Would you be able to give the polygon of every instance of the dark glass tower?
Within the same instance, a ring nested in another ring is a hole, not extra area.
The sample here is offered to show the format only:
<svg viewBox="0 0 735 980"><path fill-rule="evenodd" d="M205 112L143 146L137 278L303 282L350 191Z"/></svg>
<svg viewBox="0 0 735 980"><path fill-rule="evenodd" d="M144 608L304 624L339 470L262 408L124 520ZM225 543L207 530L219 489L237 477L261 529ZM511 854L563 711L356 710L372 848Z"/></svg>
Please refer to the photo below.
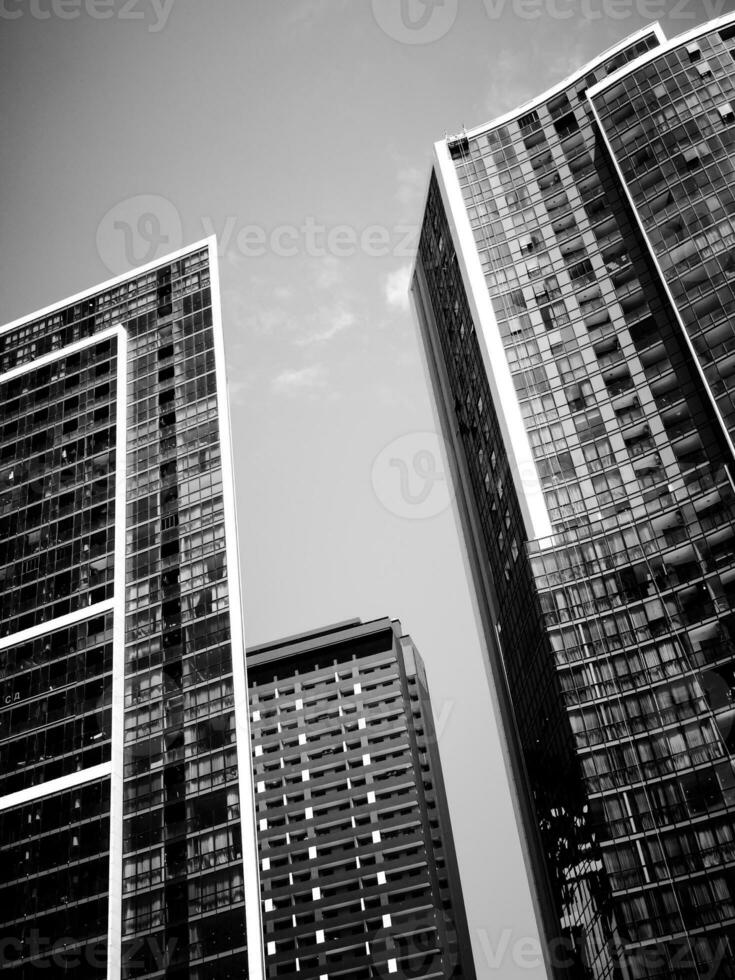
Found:
<svg viewBox="0 0 735 980"><path fill-rule="evenodd" d="M365 624L353 621L248 650L248 665L267 977L302 977L306 980L364 980L393 977L417 980L474 979L475 975L424 666L410 638L402 635L399 622L383 619Z"/></svg>
<svg viewBox="0 0 735 980"><path fill-rule="evenodd" d="M735 801L733 701L735 690L735 537L730 375L733 293L730 275L733 203L733 20L730 16L668 43L657 26L639 32L543 95L501 119L437 144L414 280L414 297L440 420L451 450L459 511L487 644L488 668L498 694L534 893L553 975L587 978L722 978L735 976Z"/></svg>
<svg viewBox="0 0 735 980"><path fill-rule="evenodd" d="M211 239L0 330L0 582L0 846L2 965L9 978L34 978L42 967L64 977L261 978L262 962L245 675L230 446L215 244Z"/></svg>

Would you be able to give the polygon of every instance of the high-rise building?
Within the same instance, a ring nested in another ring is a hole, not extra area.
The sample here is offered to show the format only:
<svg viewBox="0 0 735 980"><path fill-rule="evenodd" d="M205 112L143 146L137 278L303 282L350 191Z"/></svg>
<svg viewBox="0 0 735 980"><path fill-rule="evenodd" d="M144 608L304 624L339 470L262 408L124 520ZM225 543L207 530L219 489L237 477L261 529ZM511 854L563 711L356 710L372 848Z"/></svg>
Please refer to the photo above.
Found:
<svg viewBox="0 0 735 980"><path fill-rule="evenodd" d="M74 977L261 978L263 967L231 452L215 242L208 240L0 329L0 804L1 968L17 980L40 975Z"/></svg>
<svg viewBox="0 0 735 980"><path fill-rule="evenodd" d="M363 624L355 620L247 650L267 978L302 977L306 980L364 980L393 977L417 980L474 980L475 974L424 667L410 637L402 635L399 622L383 619Z"/></svg>
<svg viewBox="0 0 735 980"><path fill-rule="evenodd" d="M735 342L732 246L735 241L735 17L729 15L667 42L658 24L638 32L542 95L499 119L437 143L412 289L430 377L456 483L458 509L506 741L507 758L550 974L577 978L735 977L735 501L733 445Z"/></svg>

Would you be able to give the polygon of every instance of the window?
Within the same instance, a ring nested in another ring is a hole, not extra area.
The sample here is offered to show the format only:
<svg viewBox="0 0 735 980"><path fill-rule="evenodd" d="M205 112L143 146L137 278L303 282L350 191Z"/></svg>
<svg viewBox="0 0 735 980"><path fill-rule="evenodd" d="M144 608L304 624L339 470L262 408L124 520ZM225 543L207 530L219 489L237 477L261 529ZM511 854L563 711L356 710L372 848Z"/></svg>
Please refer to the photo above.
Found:
<svg viewBox="0 0 735 980"><path fill-rule="evenodd" d="M539 476L543 484L566 480L575 476L575 469L572 457L569 452L562 452L552 457L544 459L538 460L537 465Z"/></svg>
<svg viewBox="0 0 735 980"><path fill-rule="evenodd" d="M546 330L551 330L557 328L570 322L570 318L565 305L564 301L558 301L545 306L540 309L541 316Z"/></svg>
<svg viewBox="0 0 735 980"><path fill-rule="evenodd" d="M587 381L583 381L579 383L571 385L565 389L566 398L571 410L576 411L580 410L593 404L593 391L591 383Z"/></svg>
<svg viewBox="0 0 735 980"><path fill-rule="evenodd" d="M575 353L568 356L557 358L556 364L563 384L567 384L576 377L584 376L588 373L581 354Z"/></svg>

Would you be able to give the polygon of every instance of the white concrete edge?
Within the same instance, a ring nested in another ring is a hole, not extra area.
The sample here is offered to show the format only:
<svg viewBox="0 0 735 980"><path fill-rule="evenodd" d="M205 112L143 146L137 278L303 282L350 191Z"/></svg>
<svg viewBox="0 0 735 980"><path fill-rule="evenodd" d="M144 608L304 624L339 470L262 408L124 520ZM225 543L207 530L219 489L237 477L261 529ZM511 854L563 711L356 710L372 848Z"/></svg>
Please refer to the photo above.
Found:
<svg viewBox="0 0 735 980"><path fill-rule="evenodd" d="M167 265L183 257L208 246L211 240L209 237L190 244L167 255L113 277L97 285L88 288L71 296L9 322L0 327L0 335L8 331L38 320L59 310L75 304L83 300L114 288L126 281L139 277L162 266Z"/></svg>
<svg viewBox="0 0 735 980"><path fill-rule="evenodd" d="M735 22L735 13L728 13L699 25L669 40L664 39L660 47L654 48L625 65L609 76L589 88L586 94L589 101L608 88L617 84L628 75L661 56L710 32Z"/></svg>
<svg viewBox="0 0 735 980"><path fill-rule="evenodd" d="M106 776L111 776L107 958L108 966L108 980L117 980L120 975L120 963L122 880L122 750L123 726L125 555L126 467L126 334L119 324L38 358L0 375L0 384L114 337L117 341L116 491L114 579L114 598L72 612L0 639L0 651L113 610L113 659L111 703L111 761L0 798L0 811L43 796L59 793L85 782ZM64 301L61 308L71 304Z"/></svg>
<svg viewBox="0 0 735 980"><path fill-rule="evenodd" d="M488 380L510 466L511 473L529 538L542 538L551 535L552 527L516 391L489 293L458 178L446 142L435 143L436 170L438 183L455 246L458 261L478 339L484 367Z"/></svg>
<svg viewBox="0 0 735 980"><path fill-rule="evenodd" d="M56 360L73 355L82 350L110 338L118 336L118 326L112 326L90 336L31 360L0 375L0 383L4 383L33 370L39 369Z"/></svg>
<svg viewBox="0 0 735 980"><path fill-rule="evenodd" d="M54 796L83 784L110 776L111 764L107 762L85 769L0 797L0 812L5 811L48 796Z"/></svg>
<svg viewBox="0 0 735 980"><path fill-rule="evenodd" d="M264 980L265 976L262 930L260 885L254 792L253 787L245 638L239 559L239 549L235 494L234 468L225 353L216 237L212 236L207 240L209 251L213 327L221 456L230 622L234 704L240 805L249 980Z"/></svg>
<svg viewBox="0 0 735 980"><path fill-rule="evenodd" d="M114 599L108 599L74 611L63 616L40 623L25 630L0 638L0 652L10 647L23 644L38 637L60 630L79 622L90 619L110 611L114 608Z"/></svg>
<svg viewBox="0 0 735 980"><path fill-rule="evenodd" d="M117 332L116 492L115 507L113 654L111 745L110 835L107 953L107 980L119 980L121 974L123 859L123 806L125 650L126 584L127 444L127 331L120 325Z"/></svg>

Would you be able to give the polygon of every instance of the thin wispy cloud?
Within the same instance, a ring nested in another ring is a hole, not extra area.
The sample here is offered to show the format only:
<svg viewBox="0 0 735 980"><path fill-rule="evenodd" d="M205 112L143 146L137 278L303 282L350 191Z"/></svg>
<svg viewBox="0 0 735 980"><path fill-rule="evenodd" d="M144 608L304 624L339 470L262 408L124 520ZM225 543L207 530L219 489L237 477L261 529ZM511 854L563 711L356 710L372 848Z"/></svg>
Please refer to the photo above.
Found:
<svg viewBox="0 0 735 980"><path fill-rule="evenodd" d="M493 60L491 81L486 100L487 110L491 118L502 114L518 106L538 94L539 88L538 79L533 77L528 71L526 59L518 58L516 53L510 50L501 52L497 58ZM536 62L532 56L529 60Z"/></svg>
<svg viewBox="0 0 735 980"><path fill-rule="evenodd" d="M518 58L513 51L503 51L493 62L492 82L487 96L486 103L490 119L520 107L526 102L537 97L545 90L569 77L589 60L590 55L583 43L576 43L563 53L551 59L541 56L537 42L531 41L527 58ZM528 72L527 66L529 62L540 66L540 72L533 74Z"/></svg>
<svg viewBox="0 0 735 980"><path fill-rule="evenodd" d="M222 291L222 307L225 323L229 326L235 326L240 334L246 333L258 336L270 335L279 330L287 330L291 322L291 316L286 308L279 306L267 306L263 290L259 290L253 282L250 289L235 288ZM286 303L291 296L279 294L275 288L269 295Z"/></svg>
<svg viewBox="0 0 735 980"><path fill-rule="evenodd" d="M411 271L411 265L405 265L393 271L387 275L384 285L384 293L385 299L389 307L402 311L407 311L409 308L409 290Z"/></svg>
<svg viewBox="0 0 735 980"><path fill-rule="evenodd" d="M236 405L241 405L245 403L248 395L254 387L253 380L251 376L241 374L238 372L237 377L228 377L228 394L230 403Z"/></svg>
<svg viewBox="0 0 735 980"><path fill-rule="evenodd" d="M314 318L310 318L302 325L295 339L296 346L307 346L313 344L321 344L325 343L354 326L357 320L355 314L345 308L331 309L322 308Z"/></svg>
<svg viewBox="0 0 735 980"><path fill-rule="evenodd" d="M406 207L419 204L427 184L427 172L416 167L408 167L400 169L397 176L397 186L395 197L400 204Z"/></svg>
<svg viewBox="0 0 735 980"><path fill-rule="evenodd" d="M326 384L326 371L322 364L316 364L297 369L285 369L280 372L272 379L271 388L275 394L291 396L306 391L324 388Z"/></svg>
<svg viewBox="0 0 735 980"><path fill-rule="evenodd" d="M319 260L314 281L315 286L320 289L331 289L343 280L343 268L342 261L334 256L327 256Z"/></svg>

